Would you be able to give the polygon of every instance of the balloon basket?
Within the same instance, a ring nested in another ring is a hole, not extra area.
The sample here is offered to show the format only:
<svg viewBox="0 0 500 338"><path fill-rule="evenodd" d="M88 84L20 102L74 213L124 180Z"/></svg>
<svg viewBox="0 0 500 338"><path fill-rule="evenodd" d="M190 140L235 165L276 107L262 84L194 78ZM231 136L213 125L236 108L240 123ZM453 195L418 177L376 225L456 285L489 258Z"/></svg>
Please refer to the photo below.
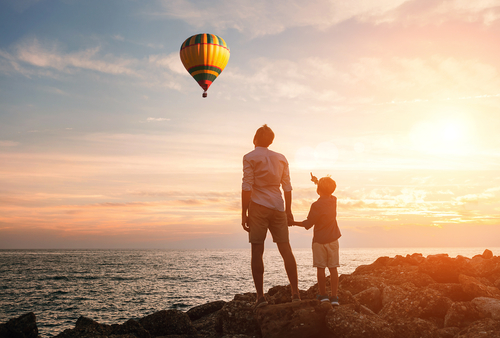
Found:
<svg viewBox="0 0 500 338"><path fill-rule="evenodd" d="M203 98L206 98L207 96L207 92L204 92L202 95Z"/></svg>

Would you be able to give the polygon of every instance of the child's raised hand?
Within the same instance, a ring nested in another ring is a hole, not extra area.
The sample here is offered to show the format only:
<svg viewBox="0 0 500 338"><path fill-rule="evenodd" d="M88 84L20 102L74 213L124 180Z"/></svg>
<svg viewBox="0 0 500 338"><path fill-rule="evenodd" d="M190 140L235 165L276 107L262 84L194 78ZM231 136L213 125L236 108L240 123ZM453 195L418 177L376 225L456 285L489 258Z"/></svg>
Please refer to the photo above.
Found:
<svg viewBox="0 0 500 338"><path fill-rule="evenodd" d="M311 177L311 181L315 183L317 186L318 182L317 176L316 178L312 173L312 172L310 173Z"/></svg>

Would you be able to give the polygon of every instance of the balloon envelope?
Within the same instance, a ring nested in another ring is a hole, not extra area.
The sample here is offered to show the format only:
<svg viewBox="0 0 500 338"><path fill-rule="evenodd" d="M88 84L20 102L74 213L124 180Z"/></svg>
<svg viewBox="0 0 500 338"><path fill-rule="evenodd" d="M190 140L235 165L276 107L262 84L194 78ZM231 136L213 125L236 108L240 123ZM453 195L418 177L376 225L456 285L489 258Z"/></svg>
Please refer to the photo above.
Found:
<svg viewBox="0 0 500 338"><path fill-rule="evenodd" d="M229 59L230 51L226 43L221 37L211 34L198 34L192 36L185 40L180 49L180 58L185 68L204 90L204 97L206 97L206 92L212 83L224 69Z"/></svg>

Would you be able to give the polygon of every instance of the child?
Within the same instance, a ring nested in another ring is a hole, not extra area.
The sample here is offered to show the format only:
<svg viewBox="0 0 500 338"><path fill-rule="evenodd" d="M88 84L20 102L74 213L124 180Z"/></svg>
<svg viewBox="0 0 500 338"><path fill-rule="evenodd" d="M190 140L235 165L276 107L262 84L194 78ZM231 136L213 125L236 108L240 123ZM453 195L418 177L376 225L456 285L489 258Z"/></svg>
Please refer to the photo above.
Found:
<svg viewBox="0 0 500 338"><path fill-rule="evenodd" d="M311 206L307 219L301 222L294 221L291 225L301 226L308 230L314 226L314 231L312 247L313 255L313 266L317 268L317 275L319 292L318 299L322 302L331 301L331 304L335 306L339 305L337 292L338 286L338 274L337 267L339 267L339 248L338 239L341 235L336 219L336 207L337 201L336 197L332 195L336 188L336 184L334 180L329 177L324 177L319 180L311 174L311 179L317 186L317 192L320 197ZM329 298L326 289L326 283L325 268L328 268L330 272L331 298Z"/></svg>

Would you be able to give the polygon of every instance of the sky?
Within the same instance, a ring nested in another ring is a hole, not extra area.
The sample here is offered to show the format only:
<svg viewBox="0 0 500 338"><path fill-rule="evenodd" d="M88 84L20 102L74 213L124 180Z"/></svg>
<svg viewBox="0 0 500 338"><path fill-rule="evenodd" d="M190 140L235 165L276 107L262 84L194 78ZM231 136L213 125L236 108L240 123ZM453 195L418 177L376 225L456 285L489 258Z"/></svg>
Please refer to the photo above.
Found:
<svg viewBox="0 0 500 338"><path fill-rule="evenodd" d="M242 156L253 149L252 139L257 128L267 123L277 135L271 149L284 154L289 161L293 190L292 210L296 220L305 220L311 203L318 199L309 172L319 177L330 175L337 182L338 222L342 232L341 247L497 247L500 236L500 13L500 0L350 0L218 0L208 1L176 0L139 1L127 0L1 0L0 5L0 249L25 248L117 248L176 249L249 248L247 234L241 227L241 200ZM213 33L223 38L232 52L227 66L208 91L208 98L185 70L178 55L183 40L199 33ZM289 228L292 247L310 247L312 232L296 227ZM269 236L266 245L274 246Z"/></svg>

